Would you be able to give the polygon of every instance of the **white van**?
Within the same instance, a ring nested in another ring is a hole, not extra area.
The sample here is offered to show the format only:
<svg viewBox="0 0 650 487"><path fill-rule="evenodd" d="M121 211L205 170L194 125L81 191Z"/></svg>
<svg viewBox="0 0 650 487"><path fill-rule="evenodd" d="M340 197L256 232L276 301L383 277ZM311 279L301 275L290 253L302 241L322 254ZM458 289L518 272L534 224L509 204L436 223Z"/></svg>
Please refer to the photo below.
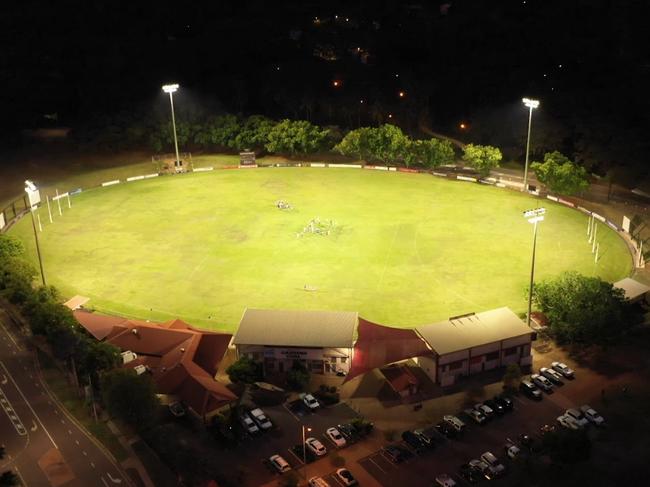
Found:
<svg viewBox="0 0 650 487"><path fill-rule="evenodd" d="M443 420L452 426L455 430L459 432L463 432L466 426L464 422L455 416L451 415L445 415L444 417L443 415Z"/></svg>

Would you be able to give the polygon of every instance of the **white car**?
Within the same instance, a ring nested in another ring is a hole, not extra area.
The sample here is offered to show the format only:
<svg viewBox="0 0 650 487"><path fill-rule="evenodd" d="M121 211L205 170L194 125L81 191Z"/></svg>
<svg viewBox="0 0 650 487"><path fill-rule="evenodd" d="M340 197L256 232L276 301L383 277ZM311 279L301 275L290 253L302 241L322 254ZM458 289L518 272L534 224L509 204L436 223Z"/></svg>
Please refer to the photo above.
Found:
<svg viewBox="0 0 650 487"><path fill-rule="evenodd" d="M285 459L277 454L270 457L269 460L271 464L279 473L283 473L291 470L291 467Z"/></svg>
<svg viewBox="0 0 650 487"><path fill-rule="evenodd" d="M582 412L583 411L573 408L572 408L565 411L565 415L570 417L574 419L578 424L582 428L586 427L589 423L589 421L586 417Z"/></svg>
<svg viewBox="0 0 650 487"><path fill-rule="evenodd" d="M250 434L255 434L259 432L260 431L258 427L255 423L248 415L242 414L240 417L240 422L245 430Z"/></svg>
<svg viewBox="0 0 650 487"><path fill-rule="evenodd" d="M120 353L123 363L124 364L126 364L137 359L138 355L135 353L131 351L125 351Z"/></svg>
<svg viewBox="0 0 650 487"><path fill-rule="evenodd" d="M309 487L330 487L330 484L322 478L320 477L313 477L309 479L308 483Z"/></svg>
<svg viewBox="0 0 650 487"><path fill-rule="evenodd" d="M461 432L465 429L466 426L464 422L455 416L451 415L444 415L443 418L444 421L453 427L456 431Z"/></svg>
<svg viewBox="0 0 650 487"><path fill-rule="evenodd" d="M551 368L541 367L539 373L543 376L550 380L553 384L558 385L562 385L564 384L563 380L563 376L558 372Z"/></svg>
<svg viewBox="0 0 650 487"><path fill-rule="evenodd" d="M487 420L486 416L479 410L478 409L474 409L468 408L463 411L465 414L478 424L484 424Z"/></svg>
<svg viewBox="0 0 650 487"><path fill-rule="evenodd" d="M474 406L474 409L480 411L486 418L490 418L494 416L494 410L490 407L482 403L479 403Z"/></svg>
<svg viewBox="0 0 650 487"><path fill-rule="evenodd" d="M603 417L598 413L589 405L583 405L580 409L588 420L596 426L600 426L604 425L605 421Z"/></svg>
<svg viewBox="0 0 650 487"><path fill-rule="evenodd" d="M313 437L305 439L305 444L309 450L318 456L322 456L326 454L327 450L325 446L317 439Z"/></svg>
<svg viewBox="0 0 650 487"><path fill-rule="evenodd" d="M454 487L457 485L456 481L452 479L449 475L445 474L439 474L435 479L436 482L439 486L444 487Z"/></svg>
<svg viewBox="0 0 650 487"><path fill-rule="evenodd" d="M311 410L314 410L319 408L320 407L320 403L318 401L313 395L308 393L309 394L301 394L300 397L305 405Z"/></svg>
<svg viewBox="0 0 650 487"><path fill-rule="evenodd" d="M580 425L578 424L576 420L569 416L565 415L560 415L562 416L557 417L557 421L562 427L573 430L577 430L581 429Z"/></svg>
<svg viewBox="0 0 650 487"><path fill-rule="evenodd" d="M268 417L265 414L262 409L258 408L249 411L249 415L262 430L267 430L272 428L272 424Z"/></svg>
<svg viewBox="0 0 650 487"><path fill-rule="evenodd" d="M349 470L345 468L338 468L335 473L337 480L345 486L351 486L358 485L358 481L357 481Z"/></svg>
<svg viewBox="0 0 650 487"><path fill-rule="evenodd" d="M506 454L510 459L515 459L519 457L520 456L521 450L512 440L509 439L508 438L504 447Z"/></svg>
<svg viewBox="0 0 650 487"><path fill-rule="evenodd" d="M565 377L571 379L573 379L575 375L573 370L570 368L565 364L564 363L555 361L556 362L552 362L551 367Z"/></svg>
<svg viewBox="0 0 650 487"><path fill-rule="evenodd" d="M346 440L336 428L332 427L326 430L326 436L335 444L337 448L343 448L346 444Z"/></svg>
<svg viewBox="0 0 650 487"><path fill-rule="evenodd" d="M497 477L503 475L505 472L505 465L501 464L497 457L491 452L487 451L481 455L481 460L486 463L489 467L489 469L493 476Z"/></svg>

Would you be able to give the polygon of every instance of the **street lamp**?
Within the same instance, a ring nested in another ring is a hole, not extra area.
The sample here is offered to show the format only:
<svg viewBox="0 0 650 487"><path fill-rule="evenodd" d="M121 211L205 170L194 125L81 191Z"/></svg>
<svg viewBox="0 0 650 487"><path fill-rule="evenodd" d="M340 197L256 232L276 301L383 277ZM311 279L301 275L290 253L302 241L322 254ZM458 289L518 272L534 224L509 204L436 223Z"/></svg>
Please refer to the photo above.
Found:
<svg viewBox="0 0 650 487"><path fill-rule="evenodd" d="M309 427L305 427L305 425L302 425L302 438L303 454L304 472L305 482L307 479L307 471L306 452L306 432L311 432L311 428Z"/></svg>
<svg viewBox="0 0 650 487"><path fill-rule="evenodd" d="M532 301L534 277L535 261L536 250L537 228L538 222L544 221L545 208L537 208L535 209L524 211L524 216L528 221L534 225L533 238L533 245L531 269L529 289L528 304L527 325L531 327L531 321Z"/></svg>
<svg viewBox="0 0 650 487"><path fill-rule="evenodd" d="M540 103L539 100L531 99L527 98L523 98L522 100L525 106L529 108L528 134L527 138L526 151L525 162L524 183L524 191L527 191L528 186L527 185L529 155L530 139L532 119L532 110L538 108Z"/></svg>
<svg viewBox="0 0 650 487"><path fill-rule="evenodd" d="M34 183L30 180L26 180L24 189L26 194L24 198L26 206L29 205L36 247L40 270L43 286L46 286L44 271L37 230L34 215L34 210L40 201L40 192ZM40 219L39 224L40 226Z"/></svg>
<svg viewBox="0 0 650 487"><path fill-rule="evenodd" d="M175 121L173 99L173 93L177 91L180 85L177 84L162 85L162 90L166 93L168 93L170 98L171 111L173 130L174 140L176 159L176 167L177 169L180 165L179 153L178 146L176 128Z"/></svg>

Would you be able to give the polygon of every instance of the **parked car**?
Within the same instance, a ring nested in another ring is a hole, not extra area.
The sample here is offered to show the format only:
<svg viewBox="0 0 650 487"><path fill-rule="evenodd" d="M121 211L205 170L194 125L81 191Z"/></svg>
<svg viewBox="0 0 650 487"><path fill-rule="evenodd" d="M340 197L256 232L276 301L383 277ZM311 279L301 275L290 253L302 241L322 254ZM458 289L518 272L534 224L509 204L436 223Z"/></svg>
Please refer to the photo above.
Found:
<svg viewBox="0 0 650 487"><path fill-rule="evenodd" d="M337 426L338 431L341 433L348 443L354 443L358 438L358 434L356 430L353 425L349 423L339 424Z"/></svg>
<svg viewBox="0 0 650 487"><path fill-rule="evenodd" d="M563 376L558 372L551 368L542 367L540 370L540 374L556 385L563 385L564 383L562 379Z"/></svg>
<svg viewBox="0 0 650 487"><path fill-rule="evenodd" d="M587 417L583 413L581 410L574 408L570 408L565 411L565 415L570 417L574 419L578 424L582 428L583 428L589 425L589 421Z"/></svg>
<svg viewBox="0 0 650 487"><path fill-rule="evenodd" d="M575 419L565 414L558 417L557 416L557 421L562 427L573 430L577 430L581 429L581 427Z"/></svg>
<svg viewBox="0 0 650 487"><path fill-rule="evenodd" d="M507 457L511 459L515 459L518 458L521 452L521 449L516 445L514 441L508 438L507 437L504 447L505 453Z"/></svg>
<svg viewBox="0 0 650 487"><path fill-rule="evenodd" d="M540 390L531 382L527 380L522 380L520 384L520 390L531 399L540 400L542 399L542 394Z"/></svg>
<svg viewBox="0 0 650 487"><path fill-rule="evenodd" d="M546 424L541 427L540 428L540 432L541 436L543 436L547 434L555 431L555 426L553 425Z"/></svg>
<svg viewBox="0 0 650 487"><path fill-rule="evenodd" d="M319 401L311 394L307 393L308 394L301 394L300 397L305 405L312 411L317 409L321 406L320 405Z"/></svg>
<svg viewBox="0 0 650 487"><path fill-rule="evenodd" d="M475 405L474 404L474 409L479 411L488 419L492 418L495 414L494 410L486 404L484 403L479 403Z"/></svg>
<svg viewBox="0 0 650 487"><path fill-rule="evenodd" d="M460 466L459 469L459 474L461 478L471 484L477 483L485 478L481 470L474 466L468 463Z"/></svg>
<svg viewBox="0 0 650 487"><path fill-rule="evenodd" d="M502 476L505 472L505 465L501 464L497 457L492 453L486 450L481 456L481 460L487 464L488 464L490 471L494 477L498 477Z"/></svg>
<svg viewBox="0 0 650 487"><path fill-rule="evenodd" d="M454 428L446 421L442 421L435 425L435 428L439 433L448 438L456 438L460 433Z"/></svg>
<svg viewBox="0 0 650 487"><path fill-rule="evenodd" d="M489 465L481 459L473 459L468 462L468 465L477 471L481 473L484 479L490 480L494 478Z"/></svg>
<svg viewBox="0 0 650 487"><path fill-rule="evenodd" d="M177 401L176 401L169 404L168 408L172 415L176 417L181 417L185 416L185 408L181 402Z"/></svg>
<svg viewBox="0 0 650 487"><path fill-rule="evenodd" d="M139 357L138 356L135 352L128 350L120 353L122 360L123 364L126 364L135 360Z"/></svg>
<svg viewBox="0 0 650 487"><path fill-rule="evenodd" d="M326 454L327 450L325 446L317 439L313 437L310 437L305 440L305 444L309 450L317 456L322 456Z"/></svg>
<svg viewBox="0 0 650 487"><path fill-rule="evenodd" d="M283 473L291 470L291 466L289 464L284 458L277 454L270 457L269 460L271 464L279 473Z"/></svg>
<svg viewBox="0 0 650 487"><path fill-rule="evenodd" d="M511 397L510 397L506 395L502 394L494 397L494 402L502 406L505 412L506 411L512 411L514 408L514 403Z"/></svg>
<svg viewBox="0 0 650 487"><path fill-rule="evenodd" d="M604 418L595 411L591 406L587 405L583 405L580 409L584 414L587 419L593 424L597 426L603 426L605 422Z"/></svg>
<svg viewBox="0 0 650 487"><path fill-rule="evenodd" d="M255 408L257 409L250 410L248 414L262 430L267 430L272 428L272 423L266 415L261 408Z"/></svg>
<svg viewBox="0 0 650 487"><path fill-rule="evenodd" d="M335 471L336 479L339 481L346 487L357 485L358 483L357 481L349 470L345 468L340 468Z"/></svg>
<svg viewBox="0 0 650 487"><path fill-rule="evenodd" d="M486 423L487 419L485 415L479 410L470 408L468 408L463 411L465 415L471 419L478 424L482 425Z"/></svg>
<svg viewBox="0 0 650 487"><path fill-rule="evenodd" d="M441 474L435 477L436 484L442 487L454 487L458 484L447 474Z"/></svg>
<svg viewBox="0 0 650 487"><path fill-rule="evenodd" d="M427 446L421 438L413 432L408 430L403 432L401 436L403 441L412 448L416 451L420 451L426 448Z"/></svg>
<svg viewBox="0 0 650 487"><path fill-rule="evenodd" d="M322 478L320 477L313 477L309 479L308 483L309 487L330 487L330 484Z"/></svg>
<svg viewBox="0 0 650 487"><path fill-rule="evenodd" d="M400 463L414 456L406 449L397 445L388 445L382 448L383 454L394 463Z"/></svg>
<svg viewBox="0 0 650 487"><path fill-rule="evenodd" d="M425 429L417 429L413 431L429 448L434 448L436 444L437 435L434 427L430 427Z"/></svg>
<svg viewBox="0 0 650 487"><path fill-rule="evenodd" d="M565 378L572 379L576 376L573 370L565 364L561 362L554 361L551 365L551 368L555 370L564 376Z"/></svg>
<svg viewBox="0 0 650 487"><path fill-rule="evenodd" d="M451 415L444 415L443 420L448 423L456 430L461 434L464 430L466 426L464 422L455 416Z"/></svg>
<svg viewBox="0 0 650 487"><path fill-rule="evenodd" d="M554 389L552 383L545 377L538 374L532 374L530 377L531 380L535 385L548 394L552 393Z"/></svg>
<svg viewBox="0 0 650 487"><path fill-rule="evenodd" d="M345 446L347 442L341 433L337 428L331 427L326 430L326 436L335 444L337 448L341 448Z"/></svg>
<svg viewBox="0 0 650 487"><path fill-rule="evenodd" d="M483 403L487 406L497 415L503 415L505 412L505 408L495 400L487 400Z"/></svg>
<svg viewBox="0 0 650 487"><path fill-rule="evenodd" d="M527 434L520 434L518 438L521 445L529 451L533 451L535 441L534 438Z"/></svg>
<svg viewBox="0 0 650 487"><path fill-rule="evenodd" d="M248 415L242 414L240 417L240 422L245 431L250 434L255 434L259 432L260 431L258 427L255 423Z"/></svg>

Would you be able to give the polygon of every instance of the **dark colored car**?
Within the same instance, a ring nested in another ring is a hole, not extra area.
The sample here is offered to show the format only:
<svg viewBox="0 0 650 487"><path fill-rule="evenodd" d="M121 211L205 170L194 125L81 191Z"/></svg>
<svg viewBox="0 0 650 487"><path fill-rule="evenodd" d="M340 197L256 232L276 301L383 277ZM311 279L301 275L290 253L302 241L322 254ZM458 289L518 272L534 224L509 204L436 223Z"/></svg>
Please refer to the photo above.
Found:
<svg viewBox="0 0 650 487"><path fill-rule="evenodd" d="M435 429L444 436L448 438L456 438L459 434L457 430L453 428L450 424L445 421L442 421L435 425Z"/></svg>
<svg viewBox="0 0 650 487"><path fill-rule="evenodd" d="M498 395L494 397L493 401L503 407L504 411L512 411L514 407L514 404L512 398L502 394L503 395Z"/></svg>
<svg viewBox="0 0 650 487"><path fill-rule="evenodd" d="M406 449L397 445L388 445L381 449L385 456L395 463L400 463L414 456Z"/></svg>
<svg viewBox="0 0 650 487"><path fill-rule="evenodd" d="M537 400L542 400L542 394L540 390L530 381L525 380L520 383L520 390L527 396L532 399Z"/></svg>
<svg viewBox="0 0 650 487"><path fill-rule="evenodd" d="M427 445L418 435L411 431L404 431L401 436L403 441L412 448L416 451L420 451L426 448Z"/></svg>
<svg viewBox="0 0 650 487"><path fill-rule="evenodd" d="M341 424L337 425L337 428L341 434L346 440L347 442L352 443L358 440L358 434L356 430L352 424L347 423L345 424Z"/></svg>
<svg viewBox="0 0 650 487"><path fill-rule="evenodd" d="M469 483L474 484L479 482L485 478L483 474L480 470L473 466L469 464L462 464L459 469L459 473L460 477Z"/></svg>
<svg viewBox="0 0 650 487"><path fill-rule="evenodd" d="M428 448L434 448L436 445L436 441L439 437L436 432L434 427L430 427L425 429L417 429L413 432L426 444Z"/></svg>
<svg viewBox="0 0 650 487"><path fill-rule="evenodd" d="M503 415L505 412L505 408L495 400L487 400L482 404L484 404L490 408L498 415Z"/></svg>

